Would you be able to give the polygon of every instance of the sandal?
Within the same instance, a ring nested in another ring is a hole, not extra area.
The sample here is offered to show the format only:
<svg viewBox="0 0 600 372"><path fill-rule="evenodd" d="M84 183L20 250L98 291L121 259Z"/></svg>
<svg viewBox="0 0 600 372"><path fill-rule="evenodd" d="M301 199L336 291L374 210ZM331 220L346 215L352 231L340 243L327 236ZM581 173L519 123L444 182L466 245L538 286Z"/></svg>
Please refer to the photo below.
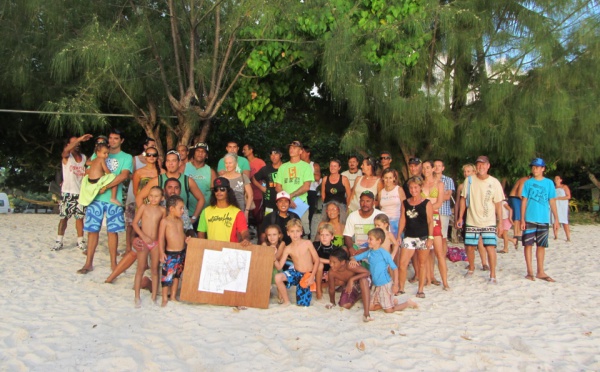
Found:
<svg viewBox="0 0 600 372"><path fill-rule="evenodd" d="M431 281L431 285L432 284L436 286L440 286L441 284L441 282L435 279Z"/></svg>
<svg viewBox="0 0 600 372"><path fill-rule="evenodd" d="M426 297L424 293L425 292L417 292L416 297L419 298L424 298Z"/></svg>

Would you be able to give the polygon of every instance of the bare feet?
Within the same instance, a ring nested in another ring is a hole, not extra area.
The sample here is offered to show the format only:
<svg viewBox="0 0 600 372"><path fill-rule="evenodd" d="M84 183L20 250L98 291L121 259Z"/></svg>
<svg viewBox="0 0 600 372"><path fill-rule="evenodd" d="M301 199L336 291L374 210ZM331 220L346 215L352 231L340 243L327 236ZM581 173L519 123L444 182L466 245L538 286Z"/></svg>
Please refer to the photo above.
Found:
<svg viewBox="0 0 600 372"><path fill-rule="evenodd" d="M318 300L322 299L323 295L322 291L319 292L318 290L316 293L316 299Z"/></svg>
<svg viewBox="0 0 600 372"><path fill-rule="evenodd" d="M134 300L134 304L135 308L141 308L141 305L142 303L140 298L138 298Z"/></svg>
<svg viewBox="0 0 600 372"><path fill-rule="evenodd" d="M166 307L168 303L168 300L164 299L163 300L161 304L161 307Z"/></svg>
<svg viewBox="0 0 600 372"><path fill-rule="evenodd" d="M371 315L363 315L363 322L370 322L374 320L374 319L369 316Z"/></svg>
<svg viewBox="0 0 600 372"><path fill-rule="evenodd" d="M417 309L419 308L419 305L415 302L410 299L406 302L408 308Z"/></svg>
<svg viewBox="0 0 600 372"><path fill-rule="evenodd" d="M112 203L119 206L122 206L121 202L120 202L116 199L111 198L110 201Z"/></svg>
<svg viewBox="0 0 600 372"><path fill-rule="evenodd" d="M489 271L490 269L490 267L486 264L487 265L483 265L482 270L483 271Z"/></svg>
<svg viewBox="0 0 600 372"><path fill-rule="evenodd" d="M448 286L444 286L443 289L445 291L451 291L451 288Z"/></svg>
<svg viewBox="0 0 600 372"><path fill-rule="evenodd" d="M84 275L94 270L95 269L91 266L89 267L84 267L78 270L77 272L78 274L82 274Z"/></svg>
<svg viewBox="0 0 600 372"><path fill-rule="evenodd" d="M528 274L524 277L527 279L533 281L535 281L535 279L533 275Z"/></svg>
<svg viewBox="0 0 600 372"><path fill-rule="evenodd" d="M536 278L547 282L555 282L555 280L550 277L546 275L544 276L538 276L540 275L536 276Z"/></svg>
<svg viewBox="0 0 600 372"><path fill-rule="evenodd" d="M282 307L287 307L291 305L292 304L288 301L289 302L281 302L280 305Z"/></svg>

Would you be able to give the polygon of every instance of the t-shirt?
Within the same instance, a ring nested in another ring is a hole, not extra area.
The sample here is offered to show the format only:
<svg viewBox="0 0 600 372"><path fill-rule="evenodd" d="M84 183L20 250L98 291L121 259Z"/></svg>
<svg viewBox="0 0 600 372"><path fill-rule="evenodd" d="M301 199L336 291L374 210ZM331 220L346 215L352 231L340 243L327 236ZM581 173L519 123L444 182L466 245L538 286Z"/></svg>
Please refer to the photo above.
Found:
<svg viewBox="0 0 600 372"><path fill-rule="evenodd" d="M347 177L349 181L350 185L350 189L354 187L355 180L360 176L362 176L362 172L360 169L355 173L350 173L350 171L348 170L341 173L343 175Z"/></svg>
<svg viewBox="0 0 600 372"><path fill-rule="evenodd" d="M283 190L290 194L294 192L302 186L306 182L314 182L314 173L311 165L303 161L299 161L295 163L288 162L281 165L278 171L276 183L282 185ZM303 202L307 203L307 193L298 196Z"/></svg>
<svg viewBox="0 0 600 372"><path fill-rule="evenodd" d="M454 193L455 189L454 181L450 178L444 175L441 176L441 181L443 182L444 186L444 191L446 191L450 190ZM443 202L441 208L440 206L439 212L441 215L448 216L452 215L452 210L450 200L447 200Z"/></svg>
<svg viewBox="0 0 600 372"><path fill-rule="evenodd" d="M383 213L380 210L374 209L370 217L364 218L360 215L359 211L352 212L348 217L346 223L343 234L345 236L351 237L354 239L354 243L361 248L366 248L368 247L367 243L368 237L367 235L370 230L374 228L374 218L378 215Z"/></svg>
<svg viewBox="0 0 600 372"><path fill-rule="evenodd" d="M487 227L496 225L495 203L502 202L505 198L501 183L495 178L489 175L486 179L482 180L475 176L471 176L466 180L460 196L466 197L469 192L469 204L466 223L470 226L479 227ZM471 183L469 187L469 179L471 179Z"/></svg>
<svg viewBox="0 0 600 372"><path fill-rule="evenodd" d="M184 174L190 178L194 180L198 187L201 191L204 197L205 201L204 207L208 206L208 201L210 200L211 192L211 168L206 164L200 168L196 168L191 162L187 162L185 168ZM189 199L189 210L194 211L197 205L197 201L195 197L190 192Z"/></svg>
<svg viewBox="0 0 600 372"><path fill-rule="evenodd" d="M81 155L82 158L80 162L76 161L72 154L69 154L66 164L63 162L62 167L63 182L61 188L61 193L79 194L82 180L85 175L85 170L86 156L82 154Z"/></svg>
<svg viewBox="0 0 600 372"><path fill-rule="evenodd" d="M276 193L277 195L275 184L276 182L278 169L274 168L272 164L268 164L259 170L253 177L259 182L263 182L266 186L267 190L263 195L264 204L266 208L269 208L276 211Z"/></svg>
<svg viewBox="0 0 600 372"><path fill-rule="evenodd" d="M377 249L370 249L353 257L357 260L355 261L368 260L370 267L370 271L373 284L378 287L388 283L392 280L388 271L388 267L393 270L398 269L389 252L382 248Z"/></svg>
<svg viewBox="0 0 600 372"><path fill-rule="evenodd" d="M117 176L123 171L127 170L131 173L133 170L133 157L129 154L121 151L115 154L110 153L106 161L107 168L111 171L111 173ZM110 203L112 193L111 189L107 189L103 194L98 194L95 199L103 202ZM117 195L116 199L120 201L123 200L123 183L120 183L117 187ZM92 155L92 160L96 158L96 154Z"/></svg>
<svg viewBox="0 0 600 372"><path fill-rule="evenodd" d="M273 212L265 216L259 228L258 236L264 233L267 227L274 224L279 226L281 228L283 235L283 240L285 243L287 245L291 244L291 239L288 235L286 225L288 221L294 218L297 219L301 219L296 213L288 211L287 217L281 217L278 211L274 210Z"/></svg>
<svg viewBox="0 0 600 372"><path fill-rule="evenodd" d="M261 159L256 157L249 163L250 167L250 178L251 178L261 169L266 166L266 163ZM252 183L251 182L251 186L253 191L253 199L255 200L259 200L263 199L263 195L261 191L257 186Z"/></svg>
<svg viewBox="0 0 600 372"><path fill-rule="evenodd" d="M206 233L207 239L230 242L238 242L238 233L248 230L247 223L244 215L239 208L231 205L225 208L219 208L215 206L209 206L202 211L199 221L198 231Z"/></svg>
<svg viewBox="0 0 600 372"><path fill-rule="evenodd" d="M241 156L237 156L237 164L236 171L237 173L241 173L244 171L250 171L251 169L248 161L246 157ZM218 163L217 172L224 171L225 169L224 158L221 158Z"/></svg>
<svg viewBox="0 0 600 372"><path fill-rule="evenodd" d="M528 199L524 218L526 222L530 222L542 224L550 224L550 199L556 198L556 192L554 184L550 179L544 177L541 181L530 177L524 184L521 197Z"/></svg>

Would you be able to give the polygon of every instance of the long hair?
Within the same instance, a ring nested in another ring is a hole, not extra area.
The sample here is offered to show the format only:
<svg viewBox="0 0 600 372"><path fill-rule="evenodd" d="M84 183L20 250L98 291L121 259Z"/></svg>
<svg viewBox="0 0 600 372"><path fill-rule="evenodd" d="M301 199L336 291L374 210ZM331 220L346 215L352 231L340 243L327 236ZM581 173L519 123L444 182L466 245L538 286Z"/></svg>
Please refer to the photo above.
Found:
<svg viewBox="0 0 600 372"><path fill-rule="evenodd" d="M228 188L227 195L227 201L229 205L233 205L239 209L241 209L238 203L233 190L234 189ZM216 206L217 202L217 201L214 190L211 191L210 201L210 205L212 206Z"/></svg>

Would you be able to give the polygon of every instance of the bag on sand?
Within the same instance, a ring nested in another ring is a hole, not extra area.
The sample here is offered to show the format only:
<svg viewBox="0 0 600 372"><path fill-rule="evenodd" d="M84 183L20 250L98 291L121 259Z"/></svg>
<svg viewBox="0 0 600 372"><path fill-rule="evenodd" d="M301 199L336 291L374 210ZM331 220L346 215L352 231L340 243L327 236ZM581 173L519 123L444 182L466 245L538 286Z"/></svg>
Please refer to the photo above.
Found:
<svg viewBox="0 0 600 372"><path fill-rule="evenodd" d="M464 249L457 247L448 247L447 257L451 262L466 261L467 261L467 257L466 252Z"/></svg>

